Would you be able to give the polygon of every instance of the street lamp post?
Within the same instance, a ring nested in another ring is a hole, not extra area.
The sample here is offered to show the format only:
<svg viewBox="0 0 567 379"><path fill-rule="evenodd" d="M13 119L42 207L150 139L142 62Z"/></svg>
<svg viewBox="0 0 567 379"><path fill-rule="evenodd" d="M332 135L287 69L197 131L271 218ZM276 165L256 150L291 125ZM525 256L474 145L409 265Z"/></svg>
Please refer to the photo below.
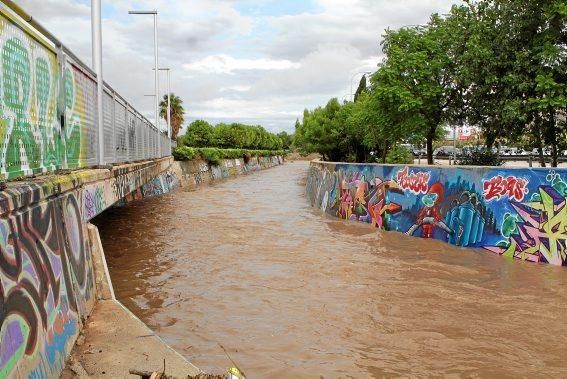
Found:
<svg viewBox="0 0 567 379"><path fill-rule="evenodd" d="M98 147L98 159L97 163L100 165L104 165L104 132L103 109L104 83L102 69L102 36L101 13L101 0L91 0L91 21L92 43L92 63L97 79L97 125Z"/></svg>
<svg viewBox="0 0 567 379"><path fill-rule="evenodd" d="M159 71L166 71L167 73L167 126L168 136L171 140L172 129L171 131L171 104L170 93L171 95L170 86L170 73L171 69L169 68L159 68Z"/></svg>
<svg viewBox="0 0 567 379"><path fill-rule="evenodd" d="M365 72L358 72L353 75L351 79L351 86L350 91L351 97L351 101L354 101L353 84L354 78L358 75L362 74L363 75L371 74L370 70Z"/></svg>
<svg viewBox="0 0 567 379"><path fill-rule="evenodd" d="M157 18L158 13L156 9L152 11L129 11L128 14L135 15L153 15L154 19L154 67L157 68L159 67L158 62L158 41ZM158 70L154 70L154 91L155 97L154 101L155 121L156 128L160 131L159 124L159 79ZM161 158L161 143L158 143L158 154Z"/></svg>

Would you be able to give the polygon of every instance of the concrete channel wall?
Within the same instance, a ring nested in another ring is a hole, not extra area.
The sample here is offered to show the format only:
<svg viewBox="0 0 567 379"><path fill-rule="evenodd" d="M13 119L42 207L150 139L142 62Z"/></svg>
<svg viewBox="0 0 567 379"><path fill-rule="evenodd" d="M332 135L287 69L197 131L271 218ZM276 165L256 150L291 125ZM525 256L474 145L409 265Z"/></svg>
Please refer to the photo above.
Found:
<svg viewBox="0 0 567 379"><path fill-rule="evenodd" d="M188 190L231 177L283 164L283 157L254 158L246 163L242 160L225 160L221 166L211 166L201 161L174 162L172 157L155 160L132 163L104 169L86 169L63 175L45 176L20 182L10 182L5 190L0 192L0 378L35 378L58 377L87 319L96 306L93 325L105 325L100 315L110 308L117 319L125 322L115 324L147 335L151 332L138 320L122 307L112 303L114 297L97 228L88 221L110 207L136 200L163 194L178 188L182 182ZM169 352L168 362L178 362L177 367L188 373L197 371L192 365L186 364L155 337L152 341L154 351ZM135 360L135 347L122 347L123 362ZM103 369L123 377L124 367L112 367L112 359ZM114 346L110 340L102 343L107 348ZM100 367L87 367L97 374ZM144 343L151 344L147 337ZM107 326L104 330L115 330Z"/></svg>
<svg viewBox="0 0 567 379"><path fill-rule="evenodd" d="M92 251L99 234L89 230L88 221L104 210L134 193L140 193L142 197L152 196L175 189L179 184L171 170L173 159L169 157L151 161L127 164L111 168L82 170L65 175L43 177L22 182L10 182L7 189L0 193L0 377L36 378L57 377L61 371L87 316L91 313L98 297L108 296L109 290L99 278L105 271L100 269L98 281Z"/></svg>
<svg viewBox="0 0 567 379"><path fill-rule="evenodd" d="M254 157L246 162L242 159L225 159L220 166L213 166L202 160L182 161L174 163L173 170L176 176L181 182L181 186L185 189L192 190L202 186L205 186L221 180L276 166L284 163L284 159L281 155L271 157Z"/></svg>
<svg viewBox="0 0 567 379"><path fill-rule="evenodd" d="M508 257L565 266L567 255L567 169L511 168L489 167L436 167L366 164L333 163L314 161L310 165L306 191L312 205L336 217L372 224L377 228L400 232L418 237L438 239L457 246L480 248Z"/></svg>

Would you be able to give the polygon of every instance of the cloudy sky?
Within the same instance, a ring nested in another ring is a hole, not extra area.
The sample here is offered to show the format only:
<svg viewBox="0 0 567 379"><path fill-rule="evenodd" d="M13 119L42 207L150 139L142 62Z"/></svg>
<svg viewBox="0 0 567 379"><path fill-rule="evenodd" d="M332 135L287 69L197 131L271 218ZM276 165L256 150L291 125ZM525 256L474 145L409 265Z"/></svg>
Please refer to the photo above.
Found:
<svg viewBox="0 0 567 379"><path fill-rule="evenodd" d="M153 93L153 21L151 16L133 16L127 14L128 10L158 9L159 15L160 67L172 67L172 91L181 96L184 102L188 120L205 119L213 123L235 121L262 125L272 131L293 131L294 120L302 115L303 109L325 104L331 97L348 98L353 74L356 87L359 72L374 70L380 59L380 42L384 29L424 23L432 12L446 13L456 0L103 0L103 37L104 79L149 118L153 119L153 99L143 95ZM17 2L89 65L91 61L90 0L18 0ZM165 73L159 86L165 94Z"/></svg>

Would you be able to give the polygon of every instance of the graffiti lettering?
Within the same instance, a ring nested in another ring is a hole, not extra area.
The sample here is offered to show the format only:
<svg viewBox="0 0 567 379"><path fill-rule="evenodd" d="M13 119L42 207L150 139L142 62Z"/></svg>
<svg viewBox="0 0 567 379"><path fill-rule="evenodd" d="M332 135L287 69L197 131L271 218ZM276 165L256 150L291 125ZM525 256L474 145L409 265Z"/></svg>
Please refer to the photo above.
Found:
<svg viewBox="0 0 567 379"><path fill-rule="evenodd" d="M35 369L41 378L58 375L69 349L68 341L75 335L81 316L89 313L94 301L94 284L88 244L85 235L85 225L81 220L79 203L73 193L33 207L19 214L0 221L0 324L0 340L7 349L0 349L3 354L0 361L0 377L9 377L19 359L25 356L31 359L36 358L41 362Z"/></svg>
<svg viewBox="0 0 567 379"><path fill-rule="evenodd" d="M417 173L413 172L410 173L408 167L406 167L399 171L396 176L396 180L400 187L404 190L408 190L414 194L426 194L429 189L430 172L421 172Z"/></svg>
<svg viewBox="0 0 567 379"><path fill-rule="evenodd" d="M523 201L525 196L528 192L527 186L528 184L528 180L511 176L505 178L499 175L487 180L483 180L483 193L486 200L489 201L503 197L508 197L519 202Z"/></svg>
<svg viewBox="0 0 567 379"><path fill-rule="evenodd" d="M567 258L567 248L564 243L567 239L567 199L554 188L550 186L540 186L537 199L524 203L513 204L513 208L518 214L513 216L508 214L503 223L502 230L506 229L508 236L509 245L505 248L497 246L487 246L486 249L505 256L537 262L545 262L556 265L563 265Z"/></svg>

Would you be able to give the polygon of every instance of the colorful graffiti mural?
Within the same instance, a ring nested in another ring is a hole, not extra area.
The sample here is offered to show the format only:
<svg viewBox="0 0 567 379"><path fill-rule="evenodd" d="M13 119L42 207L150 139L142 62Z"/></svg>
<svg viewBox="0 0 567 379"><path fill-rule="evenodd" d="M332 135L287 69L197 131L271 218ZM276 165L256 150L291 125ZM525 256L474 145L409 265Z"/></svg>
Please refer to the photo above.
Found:
<svg viewBox="0 0 567 379"><path fill-rule="evenodd" d="M90 151L87 146L87 130L94 127L94 107L90 105L95 93L95 84L81 71L67 62L61 74L59 67L60 63L56 54L14 24L7 18L0 14L1 83L0 136L3 143L0 153L0 174L7 179L66 168L76 168L88 165L88 154L94 155L94 150Z"/></svg>
<svg viewBox="0 0 567 379"><path fill-rule="evenodd" d="M82 319L90 314L95 300L95 291L87 224L89 220L125 197L132 196L139 191L143 197L154 196L171 191L179 186L179 182L170 169L172 158L150 163L145 162L108 171L102 177L100 170L87 170L31 184L22 183L0 192L0 212L4 215L0 219L0 378L25 376L41 378L58 376L80 330Z"/></svg>
<svg viewBox="0 0 567 379"><path fill-rule="evenodd" d="M96 116L96 81L89 68L70 57L65 49L59 50L8 9L0 1L0 179L9 179L66 169L74 169L98 164L98 131L95 124ZM161 156L169 156L171 151L171 141L107 86L103 97L104 163L112 163L157 158L159 154L158 144L161 146Z"/></svg>
<svg viewBox="0 0 567 379"><path fill-rule="evenodd" d="M309 171L307 183L307 194L312 204L340 218L368 223L382 229L402 232L409 235L442 240L457 246L482 248L504 256L537 262L544 262L556 265L567 265L567 170L452 167L399 166L387 165L355 165L312 162Z"/></svg>
<svg viewBox="0 0 567 379"><path fill-rule="evenodd" d="M0 220L0 342L0 377L8 377L17 367L21 375L28 372L30 377L48 377L57 376L64 365L66 357L74 342L73 337L77 335L82 316L88 315L94 303L94 285L86 227L80 215L80 201L73 193L33 206L27 210Z"/></svg>

